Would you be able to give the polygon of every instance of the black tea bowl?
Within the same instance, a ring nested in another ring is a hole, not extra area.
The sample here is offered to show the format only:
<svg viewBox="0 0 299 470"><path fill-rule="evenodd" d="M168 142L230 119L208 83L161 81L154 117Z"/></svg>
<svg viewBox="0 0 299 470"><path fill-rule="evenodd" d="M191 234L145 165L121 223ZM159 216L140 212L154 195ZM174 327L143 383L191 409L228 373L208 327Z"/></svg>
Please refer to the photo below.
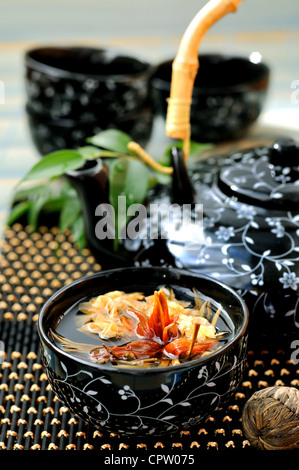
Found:
<svg viewBox="0 0 299 470"><path fill-rule="evenodd" d="M202 142L217 142L241 136L251 124L255 122L263 109L268 89L270 72L268 66L260 60L254 61L250 58L229 56L211 53L198 55L199 67L194 85L190 112L191 136L194 140ZM167 111L167 99L169 98L172 72L172 59L158 64L152 78L152 93L156 113L166 118ZM254 57L259 57L258 52Z"/></svg>
<svg viewBox="0 0 299 470"><path fill-rule="evenodd" d="M25 84L28 104L33 111L40 114L46 114L51 118L65 118L87 120L98 119L110 121L141 109L148 105L150 98L150 81L153 71L153 66L144 60L113 51L89 47L63 47L45 46L32 49L25 53Z"/></svg>
<svg viewBox="0 0 299 470"><path fill-rule="evenodd" d="M27 103L26 110L27 121L30 135L35 146L42 157L51 152L67 148L76 148L86 145L86 139L104 130L111 129L117 129L127 133L134 140L145 147L151 136L154 116L153 111L150 107L146 107L136 112L130 113L117 119L111 121L98 119L87 120L67 118L52 118L45 114L37 113Z"/></svg>
<svg viewBox="0 0 299 470"><path fill-rule="evenodd" d="M226 403L235 392L242 377L247 353L247 335L248 311L244 302L235 291L223 284L203 275L192 274L187 271L160 267L134 267L101 271L93 275L78 280L56 292L44 305L39 315L38 328L41 344L42 359L51 387L59 399L73 413L89 424L100 430L130 436L144 436L161 435L190 427L197 424ZM144 368L120 367L110 364L98 364L65 351L56 343L52 333L58 326L70 308L80 301L114 290L129 292L140 291L147 295L164 286L172 288L177 298L193 298L193 288L222 305L233 331L222 348L204 357L173 366Z"/></svg>

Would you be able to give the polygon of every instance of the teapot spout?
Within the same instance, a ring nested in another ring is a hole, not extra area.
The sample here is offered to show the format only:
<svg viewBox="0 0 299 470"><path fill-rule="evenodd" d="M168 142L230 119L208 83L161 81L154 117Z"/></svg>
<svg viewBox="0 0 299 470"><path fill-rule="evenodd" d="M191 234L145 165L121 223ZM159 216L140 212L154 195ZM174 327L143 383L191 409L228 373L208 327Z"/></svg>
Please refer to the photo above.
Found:
<svg viewBox="0 0 299 470"><path fill-rule="evenodd" d="M83 216L86 241L88 247L103 268L111 268L126 264L124 260L113 251L114 218L109 225L109 217L106 217L107 225L107 229L106 236L98 237L96 228L99 221L99 208L102 208L101 212L102 217L105 209L109 210L109 190L108 169L104 164L100 158L95 160L88 160L82 168L73 171L69 171L66 175L67 179L77 192L79 198L81 202Z"/></svg>

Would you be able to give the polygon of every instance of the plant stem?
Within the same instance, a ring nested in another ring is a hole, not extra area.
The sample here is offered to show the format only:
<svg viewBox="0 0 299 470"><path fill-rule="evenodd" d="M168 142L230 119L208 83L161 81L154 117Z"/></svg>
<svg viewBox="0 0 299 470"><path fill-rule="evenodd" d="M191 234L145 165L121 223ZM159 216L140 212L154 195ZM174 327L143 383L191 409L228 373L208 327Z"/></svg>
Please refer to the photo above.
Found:
<svg viewBox="0 0 299 470"><path fill-rule="evenodd" d="M153 159L138 143L131 141L128 145L128 149L137 155L145 164L149 166L156 171L166 174L172 174L173 172L173 168L171 167L167 167L160 164Z"/></svg>

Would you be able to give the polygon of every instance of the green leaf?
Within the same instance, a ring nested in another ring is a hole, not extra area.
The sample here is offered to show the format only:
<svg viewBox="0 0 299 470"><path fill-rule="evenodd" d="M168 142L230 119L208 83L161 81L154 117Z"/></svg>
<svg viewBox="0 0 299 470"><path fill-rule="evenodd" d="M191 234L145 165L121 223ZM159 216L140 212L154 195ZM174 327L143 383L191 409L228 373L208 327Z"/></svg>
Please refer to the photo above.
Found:
<svg viewBox="0 0 299 470"><path fill-rule="evenodd" d="M40 191L44 189L45 185L43 184L41 185L32 185L26 188L16 188L16 190L12 196L12 202L14 202L23 201L33 197L39 193Z"/></svg>
<svg viewBox="0 0 299 470"><path fill-rule="evenodd" d="M130 136L122 131L115 129L108 129L101 132L87 139L87 143L88 142L101 148L103 148L115 152L121 153L128 154L128 150L127 147L128 143L132 140Z"/></svg>
<svg viewBox="0 0 299 470"><path fill-rule="evenodd" d="M16 221L25 213L28 211L32 203L29 201L24 201L26 202L21 202L17 204L12 208L9 216L7 220L7 224L10 226L11 225Z"/></svg>
<svg viewBox="0 0 299 470"><path fill-rule="evenodd" d="M84 164L85 160L81 154L74 150L61 150L49 154L41 159L37 164L32 167L19 184L22 182L37 179L51 178L55 178L64 174L68 171L74 170L79 168Z"/></svg>
<svg viewBox="0 0 299 470"><path fill-rule="evenodd" d="M90 146L84 146L77 149L78 153L85 159L93 159L97 158L101 155L101 151L97 147L89 145Z"/></svg>
<svg viewBox="0 0 299 470"><path fill-rule="evenodd" d="M120 195L126 196L128 205L136 203L143 203L144 200L147 193L150 176L148 168L143 163L133 159L116 159L110 169L110 176L109 180L110 184L110 191L109 195L111 204L116 206L118 197Z"/></svg>
<svg viewBox="0 0 299 470"><path fill-rule="evenodd" d="M33 229L31 230L36 230L38 225L38 220L40 213L45 205L49 200L51 196L49 187L46 187L44 191L42 191L33 199L28 212L28 220L29 226Z"/></svg>
<svg viewBox="0 0 299 470"><path fill-rule="evenodd" d="M153 186L158 183L162 185L166 185L171 183L172 177L172 175L170 175L158 172L154 172L153 175L153 179L152 186Z"/></svg>
<svg viewBox="0 0 299 470"><path fill-rule="evenodd" d="M127 208L131 205L137 203L143 204L148 190L150 179L150 174L147 166L135 159L122 159L120 158L115 160L110 168L109 175L109 199L115 211L115 219L116 238L115 247L117 247L118 236L126 225L127 221ZM118 196L125 196L125 211L121 211Z"/></svg>
<svg viewBox="0 0 299 470"><path fill-rule="evenodd" d="M45 203L42 209L43 211L48 213L59 212L61 211L64 204L64 198L62 197L48 197L50 198L46 199Z"/></svg>
<svg viewBox="0 0 299 470"><path fill-rule="evenodd" d="M76 219L72 224L70 228L71 228L72 233L75 244L76 242L81 250L85 247L85 231L83 215L79 215Z"/></svg>
<svg viewBox="0 0 299 470"><path fill-rule="evenodd" d="M66 196L65 195L64 202L61 212L60 211L59 226L60 229L63 233L68 227L69 229L81 213L82 208L81 205L80 201L77 195L76 194L72 197L71 195L70 197Z"/></svg>

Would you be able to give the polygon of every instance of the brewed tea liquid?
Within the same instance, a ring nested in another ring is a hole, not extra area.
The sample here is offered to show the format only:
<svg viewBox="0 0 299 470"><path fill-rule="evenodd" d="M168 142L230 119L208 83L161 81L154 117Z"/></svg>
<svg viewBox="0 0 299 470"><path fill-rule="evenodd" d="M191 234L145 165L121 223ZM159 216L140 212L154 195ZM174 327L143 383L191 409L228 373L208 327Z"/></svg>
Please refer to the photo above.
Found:
<svg viewBox="0 0 299 470"><path fill-rule="evenodd" d="M94 349L104 344L110 347L117 346L122 346L128 342L123 339L114 339L104 340L97 335L88 331L80 331L80 327L89 320L89 316L79 311L79 303L87 301L91 299L83 298L67 310L57 326L54 333L56 345L60 348L79 358L90 360L89 354ZM223 308L217 320L216 327L217 333L223 333L216 338L219 340L219 346L221 347L228 343L232 338L234 334L234 324L226 311ZM194 295L191 290L182 288L179 286L171 286L177 300L190 302L190 307L194 306ZM220 306L213 299L209 298L211 302L212 317ZM202 301L208 300L208 298L199 292L199 295ZM157 290L166 286L157 286Z"/></svg>

